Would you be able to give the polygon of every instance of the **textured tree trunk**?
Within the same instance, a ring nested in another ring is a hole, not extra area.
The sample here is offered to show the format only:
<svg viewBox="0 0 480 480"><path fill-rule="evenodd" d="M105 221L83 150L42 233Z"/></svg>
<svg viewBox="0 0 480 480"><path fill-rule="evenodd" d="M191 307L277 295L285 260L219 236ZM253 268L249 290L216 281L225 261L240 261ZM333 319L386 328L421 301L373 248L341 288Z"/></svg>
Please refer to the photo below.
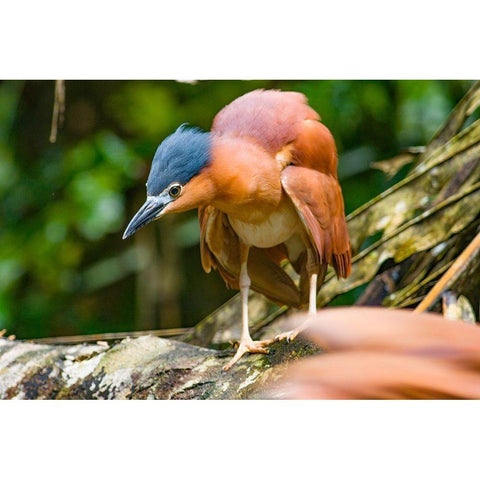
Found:
<svg viewBox="0 0 480 480"><path fill-rule="evenodd" d="M224 399L265 398L263 387L267 381L274 381L282 376L283 366L297 357L314 354L319 348L300 339L290 343L280 343L273 345L268 355L251 355L225 373L222 369L232 352L218 351L149 335L133 339L127 338L112 346L103 344L62 346L56 345L43 345L0 338L0 398L5 399L205 399Z"/></svg>

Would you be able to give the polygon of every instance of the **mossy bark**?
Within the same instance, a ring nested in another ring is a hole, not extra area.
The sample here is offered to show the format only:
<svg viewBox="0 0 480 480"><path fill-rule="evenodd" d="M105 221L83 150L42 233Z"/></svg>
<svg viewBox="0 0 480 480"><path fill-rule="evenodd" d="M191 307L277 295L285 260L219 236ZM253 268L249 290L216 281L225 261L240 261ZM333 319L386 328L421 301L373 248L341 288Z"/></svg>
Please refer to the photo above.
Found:
<svg viewBox="0 0 480 480"><path fill-rule="evenodd" d="M209 349L148 335L134 339L127 338L114 345L77 345L71 346L43 345L0 338L0 398L5 399L230 399L265 398L263 388L267 381L274 381L282 376L285 366L296 358L318 352L318 347L299 338L292 342L279 342L272 345L268 355L257 354L246 356L226 373L222 369L233 352Z"/></svg>

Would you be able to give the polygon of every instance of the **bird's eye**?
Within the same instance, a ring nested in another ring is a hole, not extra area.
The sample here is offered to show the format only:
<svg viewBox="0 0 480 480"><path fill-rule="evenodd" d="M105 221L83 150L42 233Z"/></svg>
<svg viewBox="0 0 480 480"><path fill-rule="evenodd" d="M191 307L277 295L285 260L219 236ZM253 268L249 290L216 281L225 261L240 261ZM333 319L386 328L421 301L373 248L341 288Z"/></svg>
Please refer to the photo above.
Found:
<svg viewBox="0 0 480 480"><path fill-rule="evenodd" d="M182 190L182 189L181 185L177 184L173 185L169 188L169 195L174 198L179 196Z"/></svg>

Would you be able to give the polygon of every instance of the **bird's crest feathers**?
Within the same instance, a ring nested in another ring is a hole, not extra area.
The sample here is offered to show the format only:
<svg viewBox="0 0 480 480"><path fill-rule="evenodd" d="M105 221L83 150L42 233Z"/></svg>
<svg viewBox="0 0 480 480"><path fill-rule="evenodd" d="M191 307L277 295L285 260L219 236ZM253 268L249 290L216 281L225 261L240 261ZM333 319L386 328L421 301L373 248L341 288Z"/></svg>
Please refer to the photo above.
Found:
<svg viewBox="0 0 480 480"><path fill-rule="evenodd" d="M196 175L209 163L211 147L211 134L195 127L190 127L185 123L178 127L176 131L165 139L159 146L155 153L147 183L147 191L148 195L158 195L173 182L178 182L183 185Z"/></svg>

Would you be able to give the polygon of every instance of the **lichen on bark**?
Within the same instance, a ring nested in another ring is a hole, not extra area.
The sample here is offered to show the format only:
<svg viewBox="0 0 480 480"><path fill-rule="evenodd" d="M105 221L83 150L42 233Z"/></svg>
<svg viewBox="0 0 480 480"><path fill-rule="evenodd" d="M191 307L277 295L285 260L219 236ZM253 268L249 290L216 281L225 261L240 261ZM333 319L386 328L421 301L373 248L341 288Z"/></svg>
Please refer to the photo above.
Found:
<svg viewBox="0 0 480 480"><path fill-rule="evenodd" d="M133 339L128 338L111 346L98 345L46 346L0 338L0 398L9 399L216 399L262 398L262 388L266 381L281 376L282 368L272 368L278 365L287 365L290 360L317 352L319 348L301 339L289 343L279 342L272 346L268 355L251 355L244 358L227 373L222 370L232 352L209 349L149 335Z"/></svg>

